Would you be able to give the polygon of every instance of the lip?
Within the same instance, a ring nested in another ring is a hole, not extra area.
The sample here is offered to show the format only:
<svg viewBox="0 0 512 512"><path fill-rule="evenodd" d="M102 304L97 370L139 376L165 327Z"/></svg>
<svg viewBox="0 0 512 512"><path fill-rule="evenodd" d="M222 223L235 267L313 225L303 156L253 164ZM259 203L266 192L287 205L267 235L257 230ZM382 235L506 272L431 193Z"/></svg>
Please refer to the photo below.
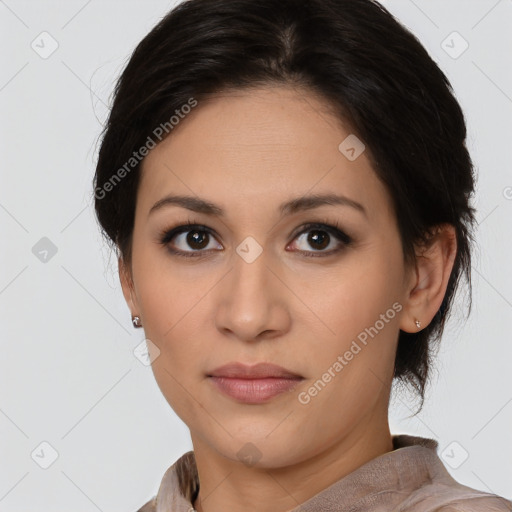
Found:
<svg viewBox="0 0 512 512"><path fill-rule="evenodd" d="M286 379L302 379L302 375L295 373L275 364L267 363L258 363L251 366L241 363L229 363L222 366L220 366L208 374L208 377L225 377L243 379L264 379L270 377Z"/></svg>
<svg viewBox="0 0 512 512"><path fill-rule="evenodd" d="M278 395L287 391L291 391L304 377L276 365L268 363L261 363L250 366L239 363L230 363L216 369L207 375L209 379L215 386L219 390L228 396L244 403L256 404L266 402Z"/></svg>

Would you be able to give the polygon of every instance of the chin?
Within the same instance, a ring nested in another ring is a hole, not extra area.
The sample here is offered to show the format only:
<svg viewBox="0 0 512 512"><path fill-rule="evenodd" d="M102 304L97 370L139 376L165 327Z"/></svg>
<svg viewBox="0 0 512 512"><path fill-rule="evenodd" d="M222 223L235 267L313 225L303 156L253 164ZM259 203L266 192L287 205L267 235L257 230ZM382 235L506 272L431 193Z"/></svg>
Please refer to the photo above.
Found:
<svg viewBox="0 0 512 512"><path fill-rule="evenodd" d="M267 434L275 427L275 423L272 428L266 431L266 433L252 436L247 434L243 435L234 435L227 440L224 435L221 444L212 439L212 445L216 451L228 459L241 462L248 467L263 468L277 468L287 466L295 463L299 461L297 457L297 446L300 446L300 439L296 439L291 435L279 435Z"/></svg>

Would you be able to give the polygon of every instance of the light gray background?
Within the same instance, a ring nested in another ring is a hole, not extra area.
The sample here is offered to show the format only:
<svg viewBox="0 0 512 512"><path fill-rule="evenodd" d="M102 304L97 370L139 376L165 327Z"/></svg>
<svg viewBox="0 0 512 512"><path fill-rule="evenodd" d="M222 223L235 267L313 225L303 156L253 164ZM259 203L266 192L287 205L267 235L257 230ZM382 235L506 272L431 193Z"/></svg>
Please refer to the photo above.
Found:
<svg viewBox="0 0 512 512"><path fill-rule="evenodd" d="M100 237L92 209L92 184L98 138L114 82L135 45L175 3L167 1L46 1L0 0L2 64L0 71L1 134L0 241L0 305L2 356L0 360L0 511L50 510L55 511L134 511L156 493L163 472L191 446L188 431L163 398L150 371L132 353L144 337L142 330L133 330L118 280L116 263ZM510 374L512 299L511 247L512 183L510 160L512 98L511 48L512 0L388 0L383 3L416 34L450 79L467 117L470 149L479 173L477 197L479 250L474 259L474 311L466 324L461 309L447 327L438 360L438 371L422 414L412 419L410 396L396 395L390 415L392 433L416 434L436 438L448 469L461 483L512 498L512 387ZM46 236L58 249L43 262L32 250ZM39 466L51 461L52 448L40 444L47 441L59 456L47 470ZM39 56L51 50L52 38L59 44L54 54ZM465 42L452 32L456 31L470 46L459 56Z"/></svg>

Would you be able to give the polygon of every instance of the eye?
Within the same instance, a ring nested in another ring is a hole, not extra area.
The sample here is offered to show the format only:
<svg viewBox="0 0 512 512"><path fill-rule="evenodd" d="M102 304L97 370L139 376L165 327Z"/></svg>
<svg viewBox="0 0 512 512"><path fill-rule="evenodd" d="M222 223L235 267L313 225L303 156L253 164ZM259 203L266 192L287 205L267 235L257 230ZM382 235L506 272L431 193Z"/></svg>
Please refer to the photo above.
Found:
<svg viewBox="0 0 512 512"><path fill-rule="evenodd" d="M334 226L322 223L312 223L302 227L302 229L295 238L299 246L302 244L302 248L299 247L299 252L306 253L305 256L327 256L338 252L348 246L352 244L353 240L349 236L339 229L338 225ZM307 249L308 245L314 249L313 251ZM325 249L330 247L330 251Z"/></svg>
<svg viewBox="0 0 512 512"><path fill-rule="evenodd" d="M172 254L185 257L202 257L212 250L222 250L222 246L218 242L216 248L214 243L215 239L213 231L206 226L188 221L186 225L181 225L177 227L165 230L160 233L159 242L167 248ZM293 240L297 240L298 245L304 246L297 251L307 257L312 256L328 256L342 250L353 243L353 239L339 229L338 225L333 226L325 223L310 223L301 227L301 231L294 235ZM309 251L306 245L313 249ZM330 251L325 249L330 247Z"/></svg>
<svg viewBox="0 0 512 512"><path fill-rule="evenodd" d="M189 222L187 225L182 225L172 229L163 231L160 237L160 243L168 248L171 253L187 257L192 257L203 256L201 253L205 252L205 249L214 250L210 245L214 241L213 232L207 227ZM218 244L221 250L223 248ZM179 248L175 249L176 245Z"/></svg>

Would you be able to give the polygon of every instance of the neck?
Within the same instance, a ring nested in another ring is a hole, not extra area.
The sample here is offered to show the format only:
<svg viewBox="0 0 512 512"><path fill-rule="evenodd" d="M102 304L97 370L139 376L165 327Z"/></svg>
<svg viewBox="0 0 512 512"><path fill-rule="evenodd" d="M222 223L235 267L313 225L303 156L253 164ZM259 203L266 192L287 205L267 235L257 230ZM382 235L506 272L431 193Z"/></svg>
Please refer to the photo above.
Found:
<svg viewBox="0 0 512 512"><path fill-rule="evenodd" d="M193 504L197 512L223 512L227 510L244 510L254 512L281 512L290 511L369 461L394 449L386 416L385 422L379 424L370 422L364 426L358 425L347 435L326 446L320 453L316 453L293 465L273 467L249 467L240 462L223 456L200 438L192 435L192 439L200 483L199 495Z"/></svg>

